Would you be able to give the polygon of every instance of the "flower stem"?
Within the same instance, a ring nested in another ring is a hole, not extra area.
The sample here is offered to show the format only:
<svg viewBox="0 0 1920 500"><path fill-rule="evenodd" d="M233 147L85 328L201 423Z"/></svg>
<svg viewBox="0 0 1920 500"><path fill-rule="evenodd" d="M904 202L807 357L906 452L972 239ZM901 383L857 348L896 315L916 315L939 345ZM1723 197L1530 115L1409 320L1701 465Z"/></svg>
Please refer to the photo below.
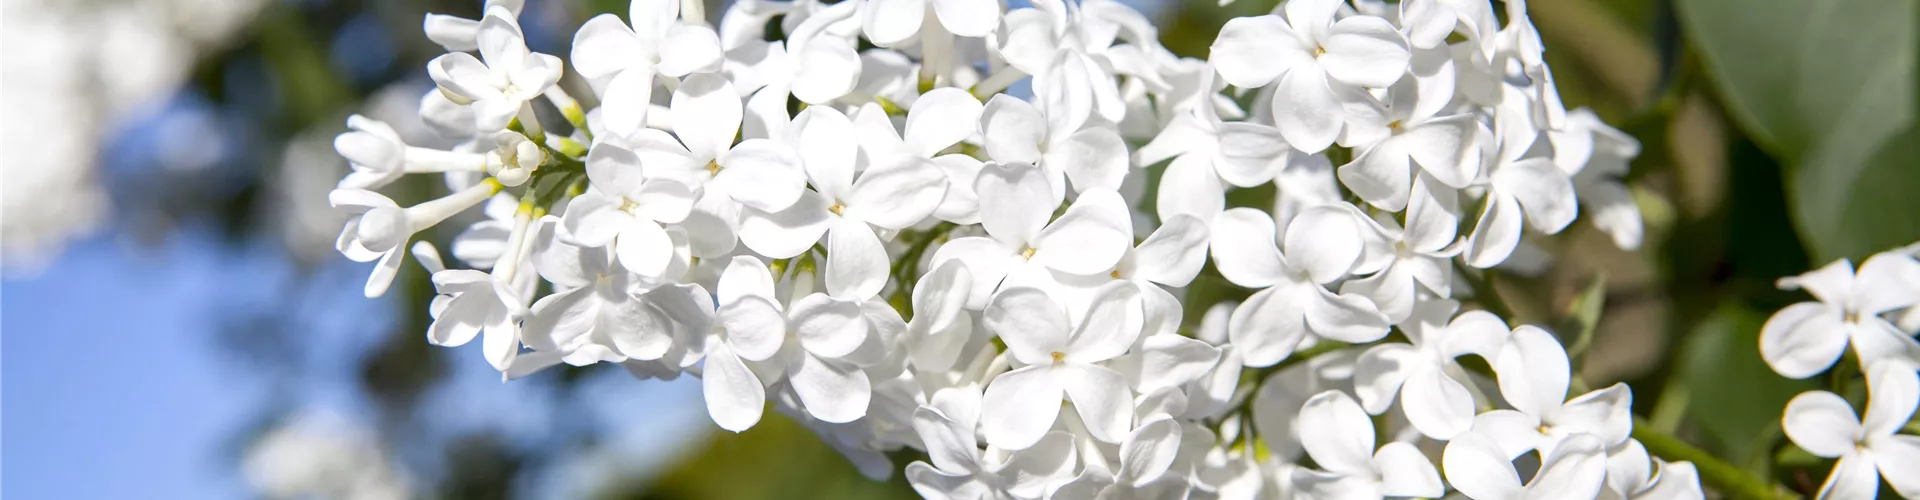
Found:
<svg viewBox="0 0 1920 500"><path fill-rule="evenodd" d="M1651 454L1668 461L1690 461L1696 466L1702 480L1732 498L1753 499L1790 499L1799 497L1786 489L1750 475L1733 465L1679 439L1658 431L1652 423L1641 417L1635 415L1632 437L1640 442Z"/></svg>

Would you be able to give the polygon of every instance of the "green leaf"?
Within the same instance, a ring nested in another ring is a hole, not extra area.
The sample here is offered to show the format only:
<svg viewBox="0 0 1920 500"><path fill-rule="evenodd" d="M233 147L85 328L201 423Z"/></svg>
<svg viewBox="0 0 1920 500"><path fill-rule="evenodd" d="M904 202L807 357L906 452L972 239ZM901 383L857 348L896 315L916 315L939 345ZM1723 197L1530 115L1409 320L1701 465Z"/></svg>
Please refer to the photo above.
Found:
<svg viewBox="0 0 1920 500"><path fill-rule="evenodd" d="M1768 317L1765 313L1737 304L1724 304L1703 322L1684 344L1684 363L1680 364L1679 373L1689 393L1690 420L1704 433L1717 455L1725 457L1746 457L1754 445L1771 446L1771 442L1760 442L1759 436L1779 436L1770 429L1777 426L1786 403L1798 393L1815 388L1812 380L1790 380L1775 374L1764 362L1758 352L1758 333Z"/></svg>
<svg viewBox="0 0 1920 500"><path fill-rule="evenodd" d="M1914 144L1915 41L1915 0L1680 0L1677 7L1688 36L1701 54L1731 116L1788 169L1787 180L1794 218L1803 242L1820 262L1842 257L1864 258L1867 254L1920 239L1920 198L1911 194L1920 188L1920 152Z"/></svg>

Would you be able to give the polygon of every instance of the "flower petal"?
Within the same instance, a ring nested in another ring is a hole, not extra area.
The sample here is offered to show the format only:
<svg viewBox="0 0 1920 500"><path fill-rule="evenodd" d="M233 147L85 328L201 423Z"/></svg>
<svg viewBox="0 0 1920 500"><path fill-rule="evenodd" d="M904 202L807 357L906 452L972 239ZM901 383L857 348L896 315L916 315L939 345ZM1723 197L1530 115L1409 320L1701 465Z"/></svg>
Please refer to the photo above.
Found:
<svg viewBox="0 0 1920 500"><path fill-rule="evenodd" d="M789 316L791 330L805 349L814 355L829 358L837 358L853 352L867 338L868 326L857 302L837 300L824 294L816 293L800 299L793 304Z"/></svg>
<svg viewBox="0 0 1920 500"><path fill-rule="evenodd" d="M1847 330L1839 312L1824 303L1816 302L1801 302L1789 306L1775 313L1763 326L1760 336L1760 351L1763 358L1774 371L1788 378L1801 379L1810 377L1831 367L1842 355L1849 341Z"/></svg>
<svg viewBox="0 0 1920 500"><path fill-rule="evenodd" d="M765 389L758 378L725 343L717 343L706 354L702 374L703 393L709 415L721 428L738 433L753 427L761 418L765 404Z"/></svg>
<svg viewBox="0 0 1920 500"><path fill-rule="evenodd" d="M1570 378L1570 367L1565 350L1552 334L1531 325L1523 325L1515 330L1493 363L1501 393L1511 406L1530 415L1539 416L1559 407L1565 402Z"/></svg>
<svg viewBox="0 0 1920 500"><path fill-rule="evenodd" d="M871 397L871 386L866 373L859 368L846 364L824 360L812 354L802 354L798 363L789 366L788 380L809 414L823 421L831 423L844 423L856 420L866 415Z"/></svg>
<svg viewBox="0 0 1920 500"><path fill-rule="evenodd" d="M990 446L1008 450L1021 450L1032 446L1045 436L1056 420L1065 390L1049 365L1034 365L1008 372L993 378L986 389L982 403L981 428Z"/></svg>

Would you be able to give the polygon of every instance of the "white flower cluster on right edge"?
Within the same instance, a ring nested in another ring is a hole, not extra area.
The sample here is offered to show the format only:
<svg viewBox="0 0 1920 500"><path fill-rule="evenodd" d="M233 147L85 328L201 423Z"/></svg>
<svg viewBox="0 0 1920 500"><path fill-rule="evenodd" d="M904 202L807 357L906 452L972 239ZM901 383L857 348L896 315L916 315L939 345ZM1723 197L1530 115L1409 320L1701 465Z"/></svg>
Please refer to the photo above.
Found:
<svg viewBox="0 0 1920 500"><path fill-rule="evenodd" d="M928 498L1388 498L1702 498L1693 464L1655 459L1632 438L1631 392L1623 384L1574 395L1568 354L1553 333L1462 306L1463 274L1505 264L1524 240L1560 232L1583 210L1624 249L1641 243L1640 215L1622 178L1640 145L1585 110L1564 110L1523 2L1508 0L1503 23L1487 0L1290 0L1272 14L1227 22L1206 60L1174 56L1145 16L1114 0L1042 0L1007 12L997 0L738 0L711 26L700 1L634 0L626 17L600 15L576 32L570 61L599 105L588 111L559 84L566 60L528 50L519 27L520 1L490 0L482 20L429 15L424 30L450 52L428 64L437 89L422 97L422 120L461 145L445 151L406 144L386 123L355 116L334 144L353 168L330 199L351 217L335 246L350 259L376 263L365 292L382 295L410 253L433 275L429 343L456 347L480 338L484 357L509 380L558 365L619 364L639 378L700 377L713 422L735 433L755 427L768 407L800 421L876 480L900 471L887 452L920 449L928 458L904 465L907 481ZM406 208L376 191L409 173L444 177L451 194ZM1216 304L1197 325L1183 321L1195 279L1251 293L1243 302ZM479 207L482 214L453 237L451 261L414 235ZM1227 206L1229 191L1275 185L1271 209ZM542 123L536 108L552 107L568 123ZM1481 356L1492 370L1467 370L1460 356ZM1030 79L1031 98L1004 92ZM1166 164L1156 183L1145 168Z"/></svg>
<svg viewBox="0 0 1920 500"><path fill-rule="evenodd" d="M1833 369L1850 347L1868 388L1864 417L1840 394L1821 390L1807 391L1789 401L1782 420L1783 431L1799 447L1816 456L1838 460L1819 491L1820 498L1877 498L1882 477L1902 498L1920 498L1920 435L1903 434L1920 403L1920 346L1911 333L1920 329L1920 243L1870 256L1857 270L1844 258L1805 274L1780 279L1777 286L1786 290L1804 290L1818 300L1790 305L1771 316L1760 334L1760 355L1777 374L1798 380Z"/></svg>

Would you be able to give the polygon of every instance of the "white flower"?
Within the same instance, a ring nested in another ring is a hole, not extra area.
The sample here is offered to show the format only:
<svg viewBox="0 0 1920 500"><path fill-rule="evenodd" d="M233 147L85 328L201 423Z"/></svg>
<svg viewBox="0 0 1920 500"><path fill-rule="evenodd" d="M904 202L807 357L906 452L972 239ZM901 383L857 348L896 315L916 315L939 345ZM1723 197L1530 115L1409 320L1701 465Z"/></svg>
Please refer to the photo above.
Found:
<svg viewBox="0 0 1920 500"><path fill-rule="evenodd" d="M1456 193L1450 188L1433 186L1430 176L1422 173L1414 181L1411 200L1405 215L1408 227L1402 228L1390 218L1366 219L1371 230L1361 232L1369 247L1366 255L1379 263L1359 266L1365 268L1384 266L1373 275L1343 283L1340 291L1367 297L1377 305L1390 323L1401 324L1413 311L1421 292L1440 298L1450 297L1452 288L1452 257L1459 252L1455 244L1458 221Z"/></svg>
<svg viewBox="0 0 1920 500"><path fill-rule="evenodd" d="M1070 324L1068 313L1041 289L1017 288L1001 291L985 311L985 327L1006 342L1008 355L1026 366L995 377L985 391L982 428L989 444L1004 449L1025 449L1037 443L1058 418L1063 399L1072 402L1092 438L1111 443L1122 440L1130 427L1132 392L1121 374L1098 364L1123 354L1140 334L1141 314L1137 288L1128 283L1111 283L1102 287L1083 316Z"/></svg>
<svg viewBox="0 0 1920 500"><path fill-rule="evenodd" d="M662 224L679 222L686 219L696 195L687 185L671 179L648 178L639 154L615 142L602 142L590 150L586 163L591 189L570 202L564 217L567 231L580 245L599 247L612 243L615 254L624 268L648 276L662 276L671 264L675 253L674 244Z"/></svg>
<svg viewBox="0 0 1920 500"><path fill-rule="evenodd" d="M1127 205L1115 191L1091 190L1080 195L1057 220L1047 222L1057 204L1051 200L1048 185L1041 172L1027 165L990 163L985 166L973 188L980 196L980 220L989 236L957 238L940 247L931 259L936 266L954 258L966 263L974 278L969 308L983 308L994 290L1002 288L1003 279L1012 285L1036 281L1049 284L1049 278L1030 277L1050 270L1080 276L1095 275L1112 271L1131 246L1132 230Z"/></svg>
<svg viewBox="0 0 1920 500"><path fill-rule="evenodd" d="M912 415L913 427L923 441L931 464L919 461L909 464L906 469L907 480L923 497L962 500L1005 498L1038 498L1044 495L1048 482L1071 473L1076 464L1072 435L1064 432L1052 432L1032 447L1014 452L1001 463L992 463L982 456L976 440L976 425L980 414L981 396L977 386L944 389L935 394L930 405L920 406Z"/></svg>
<svg viewBox="0 0 1920 500"><path fill-rule="evenodd" d="M1347 393L1326 390L1309 399L1300 410L1299 423L1306 430L1299 436L1307 453L1324 471L1294 469L1292 479L1301 492L1311 498L1356 498L1409 497L1436 498L1444 493L1439 474L1429 459L1410 443L1390 442L1374 450L1375 434L1371 419Z"/></svg>
<svg viewBox="0 0 1920 500"><path fill-rule="evenodd" d="M791 29L785 41L766 42L758 63L749 70L743 67L736 70L741 75L751 72L750 85L742 85L742 92L758 91L753 97L784 109L788 94L812 105L826 104L852 92L863 75L863 62L852 40L834 33L831 28L836 24L851 20L862 2L843 2L822 8ZM740 49L733 49L728 56L748 54ZM765 85L764 91L754 84Z"/></svg>
<svg viewBox="0 0 1920 500"><path fill-rule="evenodd" d="M513 310L518 309L525 315L526 306L508 284L480 271L455 269L435 272L432 277L437 293L449 297L442 309L437 312L429 329L428 341L436 345L454 347L466 344L478 334L485 333L483 342L485 358L496 369L504 372L511 364L520 347L518 322Z"/></svg>
<svg viewBox="0 0 1920 500"><path fill-rule="evenodd" d="M1819 492L1819 498L1877 498L1879 478L1884 478L1903 498L1920 498L1920 476L1913 473L1920 468L1920 436L1896 434L1907 422L1920 402L1920 381L1910 365L1889 363L1873 366L1868 374L1869 395L1864 420L1858 417L1845 399L1831 392L1813 391L1800 394L1788 403L1782 422L1785 433L1797 445L1816 456L1839 459Z"/></svg>
<svg viewBox="0 0 1920 500"><path fill-rule="evenodd" d="M1316 154L1334 142L1348 121L1342 104L1364 88L1383 88L1393 84L1406 72L1411 55L1405 39L1383 18L1361 15L1334 20L1343 0L1299 0L1285 3L1285 19L1278 15L1237 18L1225 23L1211 49L1211 61L1227 82L1239 87L1260 87L1278 81L1272 102L1274 120L1289 144L1302 151Z"/></svg>
<svg viewBox="0 0 1920 500"><path fill-rule="evenodd" d="M1146 331L1149 335L1176 332L1182 320L1183 309L1179 300L1162 287L1181 288L1187 286L1205 266L1210 232L1204 221L1191 216L1173 216L1138 245L1124 254L1114 269L1108 273L1113 279L1131 281L1140 287L1146 307Z"/></svg>
<svg viewBox="0 0 1920 500"><path fill-rule="evenodd" d="M937 266L921 277L914 285L912 294L913 318L908 325L909 356L917 369L927 371L944 371L953 367L966 343L973 338L974 328L973 319L966 309L967 301L971 293L973 280L972 274L963 262L951 260Z"/></svg>
<svg viewBox="0 0 1920 500"><path fill-rule="evenodd" d="M402 209L390 199L375 192L359 189L335 189L328 195L332 206L351 215L336 242L336 249L350 259L359 262L378 261L365 287L365 295L370 298L383 295L391 283L399 267L406 243L414 233L433 226L456 214L481 203L499 191L502 186L497 182L487 181L438 199Z"/></svg>
<svg viewBox="0 0 1920 500"><path fill-rule="evenodd" d="M719 327L710 338L703 373L703 392L710 417L721 427L739 433L758 423L765 405L765 385L744 361L764 361L777 353L785 333L784 321L770 325L756 323L781 319L759 313L770 309L777 312L780 308L773 300L775 286L771 272L762 261L749 256L736 256L728 264L715 291Z"/></svg>
<svg viewBox="0 0 1920 500"><path fill-rule="evenodd" d="M1063 500L1122 499L1184 499L1190 492L1191 486L1185 474L1168 470L1174 464L1183 442L1182 427L1171 418L1157 418L1143 424L1128 435L1120 446L1120 463L1117 471L1110 471L1101 463L1090 464L1074 479L1056 486L1047 498Z"/></svg>
<svg viewBox="0 0 1920 500"><path fill-rule="evenodd" d="M718 71L723 61L718 36L712 29L700 24L683 22L679 19L681 2L670 0L633 0L630 5L629 17L631 27L612 14L603 14L587 21L574 36L572 60L576 70L602 89L601 126L616 136L629 136L646 125L656 75L682 77L694 73Z"/></svg>
<svg viewBox="0 0 1920 500"><path fill-rule="evenodd" d="M1573 184L1567 173L1556 166L1550 158L1533 153L1539 133L1528 119L1514 118L1508 108L1502 108L1496 118L1498 136L1498 154L1487 155L1491 160L1483 209L1464 250L1465 261L1476 268L1488 268L1501 264L1514 252L1525 226L1547 234L1557 233L1571 223L1578 211Z"/></svg>
<svg viewBox="0 0 1920 500"><path fill-rule="evenodd" d="M478 49L478 33L481 25L480 21L442 14L427 13L423 22L423 31L429 39L443 46L448 52L469 52ZM524 0L486 0L484 10L489 11L495 6L502 7L515 18L524 10Z"/></svg>
<svg viewBox="0 0 1920 500"><path fill-rule="evenodd" d="M1366 145L1356 149L1357 155L1352 162L1339 168L1338 175L1343 184L1368 203L1384 210L1397 212L1405 208L1413 187L1414 169L1448 187L1461 188L1468 186L1479 173L1481 150L1473 140L1478 127L1472 116L1465 114L1437 116L1453 97L1452 86L1441 86L1444 94L1432 95L1410 74L1388 89L1386 102L1377 104L1370 98L1365 99L1367 105L1358 108L1366 111L1349 115L1348 137L1365 136Z"/></svg>
<svg viewBox="0 0 1920 500"><path fill-rule="evenodd" d="M603 247L582 247L567 242L577 237L568 233L558 218L546 216L538 224L534 249L535 266L541 277L554 284L557 291L534 302L530 316L523 325L523 342L543 355L531 366L561 362L581 366L603 361L620 362L632 358L642 360L660 359L674 347L677 323L699 323L698 319L671 315L680 309L658 307L656 301L674 300L673 294L684 293L672 285L663 285L626 271Z"/></svg>
<svg viewBox="0 0 1920 500"><path fill-rule="evenodd" d="M1760 352L1773 371L1789 378L1805 378L1824 371L1840 358L1850 343L1863 366L1882 360L1895 359L1920 364L1920 344L1885 319L1881 314L1920 303L1920 263L1910 256L1894 252L1886 252L1870 257L1856 273L1849 260L1841 259L1812 272L1779 280L1778 287L1788 290L1804 289L1818 300L1793 304L1777 312L1767 321L1760 334Z"/></svg>
<svg viewBox="0 0 1920 500"><path fill-rule="evenodd" d="M909 162L930 164L945 173L947 180L945 194L934 214L944 220L968 223L978 223L978 197L973 191L973 184L982 166L981 162L965 154L938 154L977 133L977 124L984 108L980 101L967 91L955 88L938 88L927 92L914 101L907 113L904 134L895 130L891 121L879 106L871 104L862 107L854 117L862 149L870 166Z"/></svg>
<svg viewBox="0 0 1920 500"><path fill-rule="evenodd" d="M1473 432L1492 438L1510 458L1530 450L1539 450L1542 455L1551 455L1559 447L1568 444L1570 436L1587 435L1599 439L1602 446L1611 448L1625 442L1632 431L1631 392L1623 382L1567 400L1568 387L1571 375L1567 354L1551 333L1530 325L1524 325L1513 330L1506 343L1492 360L1502 396L1514 410L1494 410L1476 416L1472 425Z"/></svg>
<svg viewBox="0 0 1920 500"><path fill-rule="evenodd" d="M836 300L821 293L810 293L810 284L791 285L792 303L783 305L775 299L772 277L757 260L751 263L736 259L722 278L719 315L734 357L751 362L751 371L725 374L724 389L731 400L726 425L743 428L758 420L759 404L750 404L758 385L770 385L785 379L808 414L828 423L849 423L867 414L873 386L867 373L847 358L869 341L871 326L859 302ZM811 280L805 274L795 280ZM723 390L711 385L709 391Z"/></svg>
<svg viewBox="0 0 1920 500"><path fill-rule="evenodd" d="M1629 440L1626 444L1608 454L1606 487L1599 498L1605 500L1639 499L1652 500L1704 500L1704 494L1700 486L1697 468L1690 462L1665 462L1651 459L1642 444L1636 440Z"/></svg>
<svg viewBox="0 0 1920 500"><path fill-rule="evenodd" d="M651 175L672 178L699 188L700 195L693 208L692 221L686 224L696 245L695 253L703 257L717 257L732 251L739 237L736 233L744 210L777 211L791 208L802 198L806 177L801 165L806 161L820 162L819 153L805 147L794 147L792 140L752 139L733 144L742 123L743 107L731 84L717 74L704 73L690 76L675 90L668 110L674 121L673 135L654 129L638 130L631 140ZM830 109L806 112L803 116L830 115L789 127L794 133L805 134L850 129L845 119ZM756 251L774 258L792 257L807 247L802 245L788 252L756 247Z"/></svg>
<svg viewBox="0 0 1920 500"><path fill-rule="evenodd" d="M554 56L529 52L513 14L504 7L492 6L481 22L477 32L478 48L483 59L478 59L465 52L454 52L440 56L429 62L429 74L449 99L457 103L471 104L475 118L475 128L483 133L505 129L528 101L539 96L558 81L562 72L562 62Z"/></svg>
<svg viewBox="0 0 1920 500"><path fill-rule="evenodd" d="M396 131L383 122L358 115L350 115L347 122L350 130L335 137L334 149L348 161L353 171L340 181L336 187L346 189L379 189L397 180L406 173L469 171L484 171L487 167L487 158L479 154L444 151L407 145Z"/></svg>
<svg viewBox="0 0 1920 500"><path fill-rule="evenodd" d="M1636 139L1606 124L1591 109L1581 108L1568 114L1564 129L1547 131L1553 146L1555 164L1572 176L1575 193L1590 223L1610 236L1616 245L1625 250L1638 250L1644 232L1642 216L1628 188L1620 178L1628 174L1630 161L1639 155L1641 145Z"/></svg>
<svg viewBox="0 0 1920 500"><path fill-rule="evenodd" d="M1192 111L1177 114L1149 143L1135 150L1133 160L1136 165L1151 165L1174 157L1163 174L1157 196L1157 209L1163 221L1181 213L1209 220L1224 209L1227 185L1242 188L1251 188L1274 180L1279 171L1290 163L1291 157L1299 154L1287 146L1275 127L1249 122L1222 122L1212 111L1212 106L1196 106Z"/></svg>
<svg viewBox="0 0 1920 500"><path fill-rule="evenodd" d="M1450 441L1444 450L1442 466L1447 482L1462 494L1474 500L1549 499L1594 498L1600 494L1607 470L1605 448L1600 439L1586 434L1573 435L1551 453L1545 454L1538 472L1524 486L1509 457L1493 439L1470 431Z"/></svg>
<svg viewBox="0 0 1920 500"><path fill-rule="evenodd" d="M901 44L930 28L965 37L984 37L998 27L1001 20L1000 6L993 0L866 0L861 7L863 33L876 45L890 47Z"/></svg>
<svg viewBox="0 0 1920 500"><path fill-rule="evenodd" d="M1403 411L1412 426L1428 437L1444 441L1469 429L1475 415L1475 399L1464 373L1455 361L1456 357L1472 354L1488 359L1495 358L1509 333L1504 322L1486 311L1470 311L1453 316L1458 303L1442 299L1421 303L1407 322L1400 324L1411 344L1385 343L1374 346L1361 355L1355 370L1356 393L1370 414L1382 414L1388 409L1397 395Z"/></svg>
<svg viewBox="0 0 1920 500"><path fill-rule="evenodd" d="M1128 170L1128 153L1124 143L1116 131L1101 125L1086 126L1093 106L1088 96L1072 97L1085 90L1084 84L1074 85L1062 82L1060 91L1041 94L1061 96L1056 99L1043 101L1045 107L1037 107L1025 101L1001 94L990 99L980 117L980 130L984 138L984 148L989 157L1000 162L1034 163L1046 171L1052 200L1056 203L1063 199L1069 179L1075 192L1084 192L1094 189L1118 189ZM1072 69L1064 68L1056 72L1055 79L1065 79L1076 74L1084 77L1085 68L1076 64Z"/></svg>
<svg viewBox="0 0 1920 500"><path fill-rule="evenodd" d="M1288 227L1282 243L1275 238L1273 220L1264 212L1246 208L1228 209L1213 221L1212 255L1222 275L1239 286L1261 289L1239 306L1228 324L1233 344L1241 348L1246 366L1269 366L1288 357L1308 333L1342 342L1357 343L1379 339L1387 333L1387 320L1369 300L1357 295L1335 295L1323 285L1345 276L1361 256L1362 243L1351 207L1326 206L1310 209L1296 217Z"/></svg>

